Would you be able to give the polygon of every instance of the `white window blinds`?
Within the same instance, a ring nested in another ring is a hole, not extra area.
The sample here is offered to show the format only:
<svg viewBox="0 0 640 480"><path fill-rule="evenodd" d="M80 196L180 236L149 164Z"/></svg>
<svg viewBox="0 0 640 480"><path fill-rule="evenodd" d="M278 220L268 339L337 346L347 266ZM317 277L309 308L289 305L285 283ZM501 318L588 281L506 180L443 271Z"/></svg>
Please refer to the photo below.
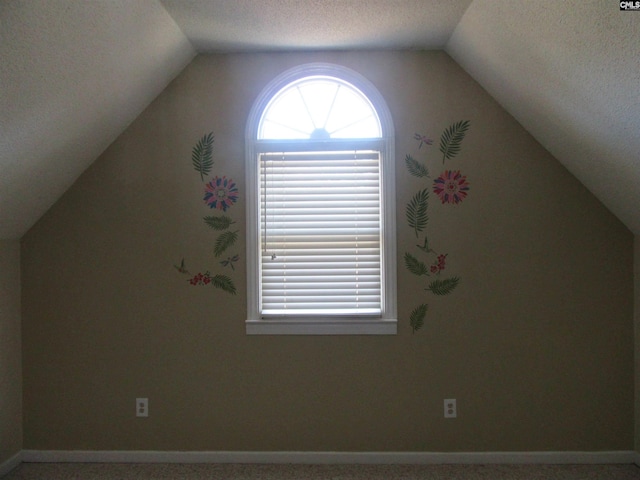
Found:
<svg viewBox="0 0 640 480"><path fill-rule="evenodd" d="M376 151L346 151L263 153L259 155L260 177L261 288L260 313L262 317L295 315L316 316L339 314L350 316L380 315L383 307L381 264L381 198L380 153Z"/></svg>

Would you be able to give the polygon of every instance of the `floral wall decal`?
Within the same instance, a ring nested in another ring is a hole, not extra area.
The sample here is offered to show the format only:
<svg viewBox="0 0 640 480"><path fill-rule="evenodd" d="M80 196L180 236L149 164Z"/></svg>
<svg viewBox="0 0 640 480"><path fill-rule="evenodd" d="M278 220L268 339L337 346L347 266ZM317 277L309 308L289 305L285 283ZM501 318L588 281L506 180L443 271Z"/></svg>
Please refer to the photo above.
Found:
<svg viewBox="0 0 640 480"><path fill-rule="evenodd" d="M215 178L205 185L205 190L204 201L211 209L218 209L226 212L228 208L232 206L238 199L238 190L235 183L231 179L215 177Z"/></svg>
<svg viewBox="0 0 640 480"><path fill-rule="evenodd" d="M461 175L460 171L445 170L439 177L434 180L433 186L433 190L439 197L443 204L447 203L458 204L466 197L469 189L469 184L466 179L466 176Z"/></svg>
<svg viewBox="0 0 640 480"><path fill-rule="evenodd" d="M431 183L430 187L423 184L421 189L416 192L408 203L406 209L406 218L408 226L422 243L415 245L417 252L405 252L404 259L406 270L419 277L429 277L425 291L437 296L446 296L453 292L462 279L458 276L443 277L447 265L448 253L437 251L430 245L427 230L429 220L428 213L430 192L435 193L443 205L458 205L467 197L470 187L467 176L462 174L460 170L446 170L432 180L427 164L415 159L412 155L406 154L405 164L409 173L423 182L426 180ZM443 155L442 162L453 158L461 152L461 145L470 125L469 121L460 121L446 128L440 137L440 151ZM410 324L414 333L423 327L428 310L428 303L421 303L410 313ZM418 151L424 146L431 146L434 142L428 136L416 133L413 138L418 141Z"/></svg>
<svg viewBox="0 0 640 480"><path fill-rule="evenodd" d="M192 166L200 174L201 180L205 182L203 200L210 209L226 213L237 201L239 197L238 188L233 180L224 176L215 176L211 180L206 181L214 165L213 152L214 134L211 132L201 137L192 150ZM215 240L213 251L215 257L219 257L222 253L232 248L238 238L238 230L229 232L229 228L236 223L230 216L224 214L220 215L211 215L203 217L204 223L213 230L220 233ZM208 270L193 275L186 269L184 257L178 265L174 265L175 269L182 274L189 275L188 281L190 285L197 286L211 285L226 292L233 294L237 293L234 281L226 274L213 274ZM232 271L236 271L232 264L240 259L239 254L233 254L223 261L219 261L220 268L230 266Z"/></svg>

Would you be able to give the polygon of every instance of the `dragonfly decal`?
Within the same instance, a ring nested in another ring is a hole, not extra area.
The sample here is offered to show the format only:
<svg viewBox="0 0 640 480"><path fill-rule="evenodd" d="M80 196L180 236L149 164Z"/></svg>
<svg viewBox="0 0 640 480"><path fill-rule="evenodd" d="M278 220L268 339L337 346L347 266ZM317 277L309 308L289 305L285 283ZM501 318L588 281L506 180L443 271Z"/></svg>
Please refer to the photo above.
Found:
<svg viewBox="0 0 640 480"><path fill-rule="evenodd" d="M219 262L223 267L230 266L231 266L232 270L236 270L235 269L233 264L239 260L239 255L235 255L232 257L228 257L227 260L222 260L224 261Z"/></svg>

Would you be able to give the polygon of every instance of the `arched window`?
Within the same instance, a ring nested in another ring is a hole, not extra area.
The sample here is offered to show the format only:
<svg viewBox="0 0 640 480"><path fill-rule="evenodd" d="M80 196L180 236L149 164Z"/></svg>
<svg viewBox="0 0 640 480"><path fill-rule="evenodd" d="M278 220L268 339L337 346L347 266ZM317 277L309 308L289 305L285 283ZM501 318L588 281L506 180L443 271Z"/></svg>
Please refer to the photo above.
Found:
<svg viewBox="0 0 640 480"><path fill-rule="evenodd" d="M377 90L359 74L340 66L324 64L311 64L292 69L272 81L259 96L250 114L246 130L248 302L247 334L396 334L396 278L394 166L393 155L393 126L387 107Z"/></svg>

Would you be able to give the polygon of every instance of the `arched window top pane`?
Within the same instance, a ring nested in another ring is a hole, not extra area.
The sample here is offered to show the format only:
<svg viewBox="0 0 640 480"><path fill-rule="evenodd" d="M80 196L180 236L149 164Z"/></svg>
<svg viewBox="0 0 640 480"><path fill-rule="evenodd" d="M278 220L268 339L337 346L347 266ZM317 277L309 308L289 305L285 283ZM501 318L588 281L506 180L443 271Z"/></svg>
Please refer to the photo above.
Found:
<svg viewBox="0 0 640 480"><path fill-rule="evenodd" d="M379 118L373 105L362 92L351 84L333 76L316 75L303 78L289 84L276 93L266 106L261 117L258 128L258 139L335 139L378 138L382 137L382 130Z"/></svg>

